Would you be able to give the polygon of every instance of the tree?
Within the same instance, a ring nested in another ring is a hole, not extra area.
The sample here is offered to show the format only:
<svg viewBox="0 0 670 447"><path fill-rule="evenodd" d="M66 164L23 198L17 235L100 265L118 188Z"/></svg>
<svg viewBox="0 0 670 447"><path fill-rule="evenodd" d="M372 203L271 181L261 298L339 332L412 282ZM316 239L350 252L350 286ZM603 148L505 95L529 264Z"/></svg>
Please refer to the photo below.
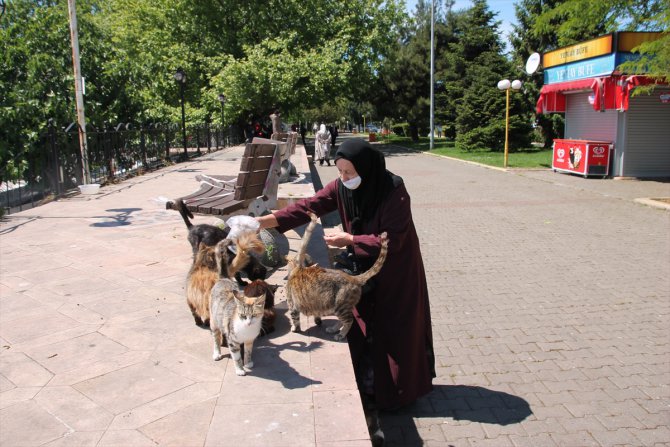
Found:
<svg viewBox="0 0 670 447"><path fill-rule="evenodd" d="M585 2L581 0L567 0L553 4L550 8L546 8L537 16L532 33L543 34L554 31L556 35L558 47L574 44L610 32L627 30L632 31L658 30L663 23L663 15L667 16L668 5L666 0L611 0L606 2L594 1Z"/></svg>
<svg viewBox="0 0 670 447"><path fill-rule="evenodd" d="M180 117L180 91L173 77L178 67L183 67L187 76L185 91L187 123L219 121L221 104L217 99L222 92L228 97L225 116L229 123L241 121L248 113L267 114L272 107L279 106L285 119L299 118L304 109L319 108L323 103L339 104L338 114L351 99L368 99L374 89L375 81L406 17L400 0L336 0L329 2L313 0L199 0L77 0L82 73L86 79L86 111L88 123L97 127L107 123L126 123L177 122ZM0 27L3 63L0 69L0 164L16 158L15 166L20 166L50 117L60 126L75 120L71 54L67 8L65 0L15 0L2 16Z"/></svg>
<svg viewBox="0 0 670 447"><path fill-rule="evenodd" d="M456 144L467 150L485 148L501 151L504 147L505 117L505 97L496 87L499 80L513 78L515 74L510 63L503 54L498 30L500 22L495 21L496 14L490 11L485 0L475 0L472 7L466 11L459 23L458 41L450 46L451 52L457 66L464 67L462 79L446 82L460 84L463 89L463 95L456 114ZM510 148L527 147L529 143L530 122L517 95L511 94L510 114L513 118L510 122ZM453 86L446 85L453 90Z"/></svg>
<svg viewBox="0 0 670 447"><path fill-rule="evenodd" d="M394 119L408 122L412 139L417 140L420 133L426 134L429 130L430 110L430 48L431 10L429 1L419 0L416 5L414 16L408 26L403 29L399 40L395 43L383 70L380 74L376 90L381 92L373 102L379 110L383 110ZM443 54L450 40L444 22L442 10L438 3L435 12L434 40L435 44L435 80L439 82L440 74L443 70ZM452 7L453 1L449 0L444 3L447 11ZM437 92L435 99L437 104L438 97Z"/></svg>
<svg viewBox="0 0 670 447"><path fill-rule="evenodd" d="M640 53L640 58L636 60L627 62L622 65L618 68L625 73L644 74L661 82L670 82L670 8L666 8L649 19L653 23L656 29L664 32L660 39L654 41L641 43L634 51ZM644 86L633 89L633 95L640 94L647 92L654 86Z"/></svg>
<svg viewBox="0 0 670 447"><path fill-rule="evenodd" d="M36 2L28 0L15 0L2 17L0 24L1 57L3 61L0 70L0 167L21 166L36 171L39 165L45 163L46 154L35 153L34 147L45 130L49 120L63 127L76 120L72 58L67 6L67 2L51 1ZM87 93L86 100L88 117L94 121L99 118L97 105L104 102L98 85L105 85L104 76L99 73L98 66L104 66L108 52L105 36L96 25L94 17L98 12L92 1L82 0L78 2L79 32L82 61L82 72L86 78ZM7 178L5 172L0 170L0 180Z"/></svg>
<svg viewBox="0 0 670 447"><path fill-rule="evenodd" d="M394 40L394 29L404 19L399 1L361 0L340 0L326 3L313 0L271 2L256 0L204 0L199 2L164 0L111 0L112 28L119 54L131 56L115 58L120 67L138 70L131 93L145 103L155 98L148 111L154 115L178 115L177 91L171 78L175 68L182 65L188 76L186 96L188 119L200 119L212 115L217 117L220 104L216 99L220 93L226 94L226 118L232 121L243 120L249 113L265 115L276 105L280 106L286 118L307 108L316 107L326 99L346 95L354 97L366 94L382 63L390 43ZM132 63L140 58L144 64Z"/></svg>

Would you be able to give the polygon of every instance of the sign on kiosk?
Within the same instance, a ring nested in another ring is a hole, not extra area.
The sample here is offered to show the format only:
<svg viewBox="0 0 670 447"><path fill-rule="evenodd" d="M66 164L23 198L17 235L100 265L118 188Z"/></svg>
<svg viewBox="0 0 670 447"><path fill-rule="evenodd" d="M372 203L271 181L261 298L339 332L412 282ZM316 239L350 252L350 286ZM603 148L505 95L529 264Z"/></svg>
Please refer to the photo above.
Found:
<svg viewBox="0 0 670 447"><path fill-rule="evenodd" d="M609 169L610 155L612 150L613 144L609 142L582 140L554 139L552 167L554 171L558 171L581 174L585 177L593 175L607 177Z"/></svg>

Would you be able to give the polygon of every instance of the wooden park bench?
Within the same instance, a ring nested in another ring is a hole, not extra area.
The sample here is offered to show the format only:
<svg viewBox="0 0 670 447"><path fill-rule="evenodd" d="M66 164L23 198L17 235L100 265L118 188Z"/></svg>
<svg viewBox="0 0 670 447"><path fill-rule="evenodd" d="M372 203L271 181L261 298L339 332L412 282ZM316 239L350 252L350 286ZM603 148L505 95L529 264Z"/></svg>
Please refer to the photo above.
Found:
<svg viewBox="0 0 670 447"><path fill-rule="evenodd" d="M287 152L287 143L264 139L255 138L251 143L247 143L242 158L237 176L207 175L196 175L196 180L200 181L200 187L198 191L180 198L191 213L216 215L224 219L228 217L241 214L253 216L259 216L276 207L282 154ZM179 210L174 201L169 201L165 204L167 209Z"/></svg>

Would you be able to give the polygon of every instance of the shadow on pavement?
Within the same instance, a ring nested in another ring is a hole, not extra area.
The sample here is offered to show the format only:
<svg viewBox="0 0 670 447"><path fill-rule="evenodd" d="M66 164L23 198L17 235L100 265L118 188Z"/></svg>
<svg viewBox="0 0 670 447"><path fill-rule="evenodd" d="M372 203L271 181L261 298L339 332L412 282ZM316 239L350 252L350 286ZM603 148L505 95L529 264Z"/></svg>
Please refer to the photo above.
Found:
<svg viewBox="0 0 670 447"><path fill-rule="evenodd" d="M107 209L108 212L117 213L117 214L109 216L96 216L94 217L105 219L111 219L103 222L97 222L90 225L93 227L114 227L130 225L131 223L129 220L133 212L141 211L143 208L122 208L118 209Z"/></svg>
<svg viewBox="0 0 670 447"><path fill-rule="evenodd" d="M430 394L420 399L416 403L395 411L384 411L380 413L381 425L386 437L386 445L420 446L424 444L417 431L415 419L428 418L445 418L443 430L448 440L448 429L449 419L456 421L466 421L504 426L521 422L533 414L528 402L521 398L507 393L476 386L454 385L436 385Z"/></svg>

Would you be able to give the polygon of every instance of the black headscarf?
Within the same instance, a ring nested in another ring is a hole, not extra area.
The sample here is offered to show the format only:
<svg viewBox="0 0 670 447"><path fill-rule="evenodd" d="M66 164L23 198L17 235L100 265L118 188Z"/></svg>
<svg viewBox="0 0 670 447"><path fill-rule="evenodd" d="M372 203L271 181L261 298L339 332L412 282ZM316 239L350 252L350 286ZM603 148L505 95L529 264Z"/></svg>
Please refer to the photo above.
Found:
<svg viewBox="0 0 670 447"><path fill-rule="evenodd" d="M341 180L338 180L338 191L344 203L345 210L352 226L351 230L352 234L361 234L362 224L373 216L384 199L395 187L402 183L402 179L386 170L384 155L362 139L347 139L338 147L334 161L343 158L351 162L362 180L360 186L354 190L350 190L343 185Z"/></svg>

